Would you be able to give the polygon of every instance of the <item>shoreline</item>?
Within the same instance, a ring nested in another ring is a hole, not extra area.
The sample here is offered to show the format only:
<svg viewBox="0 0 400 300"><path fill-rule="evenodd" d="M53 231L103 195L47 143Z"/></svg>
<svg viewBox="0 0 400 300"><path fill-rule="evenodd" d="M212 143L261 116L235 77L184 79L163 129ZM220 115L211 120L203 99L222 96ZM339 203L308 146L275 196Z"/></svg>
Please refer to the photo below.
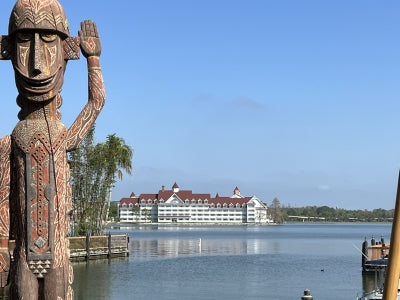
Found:
<svg viewBox="0 0 400 300"><path fill-rule="evenodd" d="M171 223L159 223L155 222L141 223L142 222L134 223L129 223L113 222L106 225L106 229L112 229L115 227L125 227L148 226L271 226L294 225L299 225L303 224L312 225L310 224L320 225L327 224L325 225L334 224L367 224L391 224L391 222L341 222L327 221L325 222L287 222L279 224L277 223L196 223Z"/></svg>
<svg viewBox="0 0 400 300"><path fill-rule="evenodd" d="M152 222L144 223L119 223L114 222L112 223L107 224L106 229L112 227L125 227L146 226L197 226L195 225L202 226L275 226L282 225L284 224L268 223L263 224L245 223L197 223L199 222L193 223L160 223Z"/></svg>

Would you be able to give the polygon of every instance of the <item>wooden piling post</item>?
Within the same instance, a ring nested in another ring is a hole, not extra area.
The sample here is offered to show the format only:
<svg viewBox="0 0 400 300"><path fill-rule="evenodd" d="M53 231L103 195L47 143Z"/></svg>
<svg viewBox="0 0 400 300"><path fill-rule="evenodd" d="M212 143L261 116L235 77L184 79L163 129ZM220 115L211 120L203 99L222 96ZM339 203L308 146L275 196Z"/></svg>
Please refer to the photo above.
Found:
<svg viewBox="0 0 400 300"><path fill-rule="evenodd" d="M130 253L129 252L129 240L130 242L128 234L126 232L126 243L127 255L128 257Z"/></svg>
<svg viewBox="0 0 400 300"><path fill-rule="evenodd" d="M86 237L86 260L88 261L90 258L90 234L87 234Z"/></svg>
<svg viewBox="0 0 400 300"><path fill-rule="evenodd" d="M362 267L364 268L366 261L367 263L368 257L368 242L366 236L365 239L362 245Z"/></svg>
<svg viewBox="0 0 400 300"><path fill-rule="evenodd" d="M301 300L313 300L313 298L310 292L311 291L307 289L303 291L305 292L304 293L302 297L301 296Z"/></svg>
<svg viewBox="0 0 400 300"><path fill-rule="evenodd" d="M111 258L112 256L112 249L111 251L112 245L112 238L111 233L109 233L108 238L108 258Z"/></svg>

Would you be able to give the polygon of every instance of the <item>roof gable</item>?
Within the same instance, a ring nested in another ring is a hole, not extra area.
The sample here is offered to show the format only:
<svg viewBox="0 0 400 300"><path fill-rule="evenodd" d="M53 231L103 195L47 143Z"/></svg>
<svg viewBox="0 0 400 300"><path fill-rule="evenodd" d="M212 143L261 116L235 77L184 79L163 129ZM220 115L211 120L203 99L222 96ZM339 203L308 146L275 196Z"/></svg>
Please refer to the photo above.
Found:
<svg viewBox="0 0 400 300"><path fill-rule="evenodd" d="M170 198L165 201L165 203L174 204L181 204L184 202L175 194L173 194Z"/></svg>

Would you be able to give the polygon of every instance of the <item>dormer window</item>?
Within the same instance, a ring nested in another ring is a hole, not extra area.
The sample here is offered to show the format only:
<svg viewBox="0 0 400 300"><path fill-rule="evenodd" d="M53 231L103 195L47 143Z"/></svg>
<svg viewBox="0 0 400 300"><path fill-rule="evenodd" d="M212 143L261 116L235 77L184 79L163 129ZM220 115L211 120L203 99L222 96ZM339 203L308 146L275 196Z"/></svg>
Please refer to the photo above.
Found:
<svg viewBox="0 0 400 300"><path fill-rule="evenodd" d="M204 202L204 204L208 204L208 199L205 199Z"/></svg>
<svg viewBox="0 0 400 300"><path fill-rule="evenodd" d="M202 200L200 198L198 201L198 204L201 204L202 202Z"/></svg>

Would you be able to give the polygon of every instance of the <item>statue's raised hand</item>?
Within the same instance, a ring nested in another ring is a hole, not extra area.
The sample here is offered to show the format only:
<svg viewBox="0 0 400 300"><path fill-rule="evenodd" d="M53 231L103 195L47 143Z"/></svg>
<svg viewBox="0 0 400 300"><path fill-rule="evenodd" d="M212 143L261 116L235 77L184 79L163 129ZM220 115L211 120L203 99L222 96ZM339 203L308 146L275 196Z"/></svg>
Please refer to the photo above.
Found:
<svg viewBox="0 0 400 300"><path fill-rule="evenodd" d="M82 22L81 23L81 30L79 30L80 44L81 50L84 56L87 58L90 56L100 56L101 52L101 46L100 39L98 35L97 28L96 24L92 21L90 20L86 20Z"/></svg>

